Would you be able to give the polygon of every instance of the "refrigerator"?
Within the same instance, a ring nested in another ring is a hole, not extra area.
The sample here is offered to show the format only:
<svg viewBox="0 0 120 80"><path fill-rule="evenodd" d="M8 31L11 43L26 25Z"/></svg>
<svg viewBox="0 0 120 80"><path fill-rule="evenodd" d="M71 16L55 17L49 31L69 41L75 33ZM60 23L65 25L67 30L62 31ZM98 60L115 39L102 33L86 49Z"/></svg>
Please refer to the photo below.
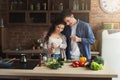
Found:
<svg viewBox="0 0 120 80"><path fill-rule="evenodd" d="M118 77L117 78L113 78L113 80L120 80L120 61L119 63L120 59L120 30L114 29L116 30L102 30L101 33L101 41L102 39L101 44L101 54L103 57L106 63L107 62L110 66L118 75Z"/></svg>

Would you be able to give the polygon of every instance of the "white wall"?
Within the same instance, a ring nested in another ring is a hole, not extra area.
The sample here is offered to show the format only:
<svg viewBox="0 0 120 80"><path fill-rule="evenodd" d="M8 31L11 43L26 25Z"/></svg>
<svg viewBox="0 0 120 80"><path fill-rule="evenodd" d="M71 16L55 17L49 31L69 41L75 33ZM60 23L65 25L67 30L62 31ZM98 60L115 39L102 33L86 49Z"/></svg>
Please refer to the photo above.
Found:
<svg viewBox="0 0 120 80"><path fill-rule="evenodd" d="M118 73L118 78L114 78L113 80L120 80L120 61L119 63L120 59L120 32L109 34L107 30L103 30L102 35L102 52L101 50L102 54L102 55L105 61L107 61L112 69L116 72Z"/></svg>

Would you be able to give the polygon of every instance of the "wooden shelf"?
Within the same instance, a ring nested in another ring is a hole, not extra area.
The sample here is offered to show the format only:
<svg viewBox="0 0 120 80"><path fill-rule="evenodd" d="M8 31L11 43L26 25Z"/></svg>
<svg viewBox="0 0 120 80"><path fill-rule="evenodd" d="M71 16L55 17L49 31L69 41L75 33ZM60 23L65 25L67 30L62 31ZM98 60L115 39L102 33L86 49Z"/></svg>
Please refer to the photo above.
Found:
<svg viewBox="0 0 120 80"><path fill-rule="evenodd" d="M10 24L26 24L26 25L30 23L31 24L36 25L34 24L39 25L37 24L41 25L45 24L49 25L52 22L56 15L58 15L62 12L61 11L60 9L59 11L60 3L63 3L63 9L73 9L74 5L73 2L73 0L56 0L58 1L52 0L21 0L21 2L18 0L7 0L7 5L8 21L7 19L9 25ZM72 12L76 15L77 15L76 17L81 19L81 20L85 21L89 23L89 15L90 11L91 7L90 9L91 0L87 1L89 0L75 0L74 1L77 1L79 4L79 11L78 9L76 10L72 10ZM82 1L84 1L84 8L86 9L85 6L86 8L86 4L87 6L87 10L86 10L81 10L81 5ZM36 17L34 17L35 15L33 14L39 15L39 16L38 17L42 19L45 18L46 21L42 22L40 22L40 20ZM37 18L34 20L39 20L39 21L35 21L39 23L31 23L31 15L33 19L34 18ZM21 20L19 23L19 15L22 17L20 18L24 18L24 19L23 23ZM11 21L12 15L14 18L13 21ZM14 15L17 17L14 17L15 16L10 14L12 13L17 15ZM18 18L18 22L14 21L15 18L17 20ZM24 15L21 15L18 13L24 13ZM39 4L39 5L36 4L40 3ZM45 3L46 5L46 6L44 5ZM46 10L43 9L46 8ZM44 13L42 15L41 12L42 13ZM43 16L40 16L40 13L41 15ZM44 15L43 15L44 14L46 14Z"/></svg>
<svg viewBox="0 0 120 80"><path fill-rule="evenodd" d="M71 12L76 13L89 13L91 11L87 10L83 10L77 11L74 10Z"/></svg>
<svg viewBox="0 0 120 80"><path fill-rule="evenodd" d="M51 10L48 12L53 13L61 13L61 11L59 10Z"/></svg>
<svg viewBox="0 0 120 80"><path fill-rule="evenodd" d="M48 13L47 9L46 11L44 10L29 10L26 12L33 13Z"/></svg>

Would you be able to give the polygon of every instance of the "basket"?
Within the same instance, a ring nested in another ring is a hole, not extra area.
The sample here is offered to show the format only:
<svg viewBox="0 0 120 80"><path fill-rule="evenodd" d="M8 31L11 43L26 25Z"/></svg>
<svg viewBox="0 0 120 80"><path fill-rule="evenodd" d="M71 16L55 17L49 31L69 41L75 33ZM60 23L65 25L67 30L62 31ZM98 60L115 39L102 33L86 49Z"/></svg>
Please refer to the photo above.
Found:
<svg viewBox="0 0 120 80"><path fill-rule="evenodd" d="M103 23L103 28L106 29L114 29L114 23Z"/></svg>

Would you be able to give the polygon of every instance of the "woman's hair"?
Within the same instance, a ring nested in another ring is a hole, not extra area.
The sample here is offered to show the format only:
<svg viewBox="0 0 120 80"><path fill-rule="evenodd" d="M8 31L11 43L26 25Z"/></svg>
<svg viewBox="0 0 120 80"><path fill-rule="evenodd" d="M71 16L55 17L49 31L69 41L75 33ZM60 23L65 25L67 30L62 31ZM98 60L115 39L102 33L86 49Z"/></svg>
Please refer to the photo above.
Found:
<svg viewBox="0 0 120 80"><path fill-rule="evenodd" d="M48 42L48 40L52 33L55 31L56 25L62 24L66 25L65 24L61 18L57 19L54 21L52 23L51 27L50 27L48 32L45 38L44 42Z"/></svg>

